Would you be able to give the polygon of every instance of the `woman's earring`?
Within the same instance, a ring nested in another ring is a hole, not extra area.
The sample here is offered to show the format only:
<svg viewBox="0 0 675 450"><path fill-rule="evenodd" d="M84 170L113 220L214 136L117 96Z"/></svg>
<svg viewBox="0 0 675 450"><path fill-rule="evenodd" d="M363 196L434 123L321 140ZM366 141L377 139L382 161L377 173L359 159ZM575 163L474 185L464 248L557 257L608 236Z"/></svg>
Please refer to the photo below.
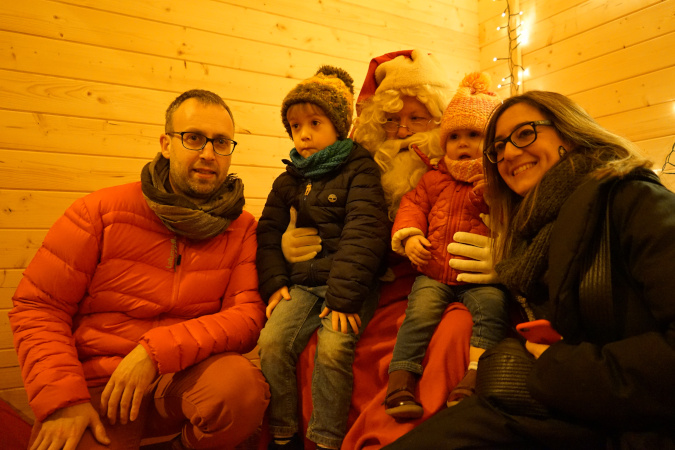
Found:
<svg viewBox="0 0 675 450"><path fill-rule="evenodd" d="M567 150L561 145L560 147L559 145L558 151L560 158L562 158L567 154Z"/></svg>

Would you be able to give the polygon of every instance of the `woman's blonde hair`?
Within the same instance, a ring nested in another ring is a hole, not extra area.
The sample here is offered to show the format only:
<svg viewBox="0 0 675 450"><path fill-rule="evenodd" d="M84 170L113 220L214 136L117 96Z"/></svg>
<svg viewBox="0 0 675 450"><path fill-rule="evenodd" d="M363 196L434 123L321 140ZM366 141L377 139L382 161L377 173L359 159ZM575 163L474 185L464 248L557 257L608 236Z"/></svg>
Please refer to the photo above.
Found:
<svg viewBox="0 0 675 450"><path fill-rule="evenodd" d="M609 131L597 123L584 109L567 97L558 93L546 91L530 91L523 94L509 98L496 108L487 125L484 143L485 150L495 141L497 121L505 111L516 104L525 103L539 110L552 124L564 144L566 151L584 155L596 169L589 175L599 179L614 176L622 177L637 167L649 168L653 163L644 158L636 145L624 138ZM498 165L490 162L484 155L484 163L487 186L486 194L490 207L492 233L505 237L509 229L509 225L517 213L530 215L531 211L518 211L521 203L529 196L527 204L536 205L535 199L538 193L538 185L527 193L525 198L512 191L506 184L498 172ZM496 261L509 253L508 240L496 240Z"/></svg>

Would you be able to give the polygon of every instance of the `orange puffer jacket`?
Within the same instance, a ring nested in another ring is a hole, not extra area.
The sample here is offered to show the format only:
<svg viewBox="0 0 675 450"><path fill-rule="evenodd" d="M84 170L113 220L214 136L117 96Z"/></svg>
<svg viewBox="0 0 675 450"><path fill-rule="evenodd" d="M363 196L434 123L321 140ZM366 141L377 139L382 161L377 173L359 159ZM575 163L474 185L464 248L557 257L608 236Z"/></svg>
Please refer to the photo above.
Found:
<svg viewBox="0 0 675 450"><path fill-rule="evenodd" d="M489 236L489 230L483 222L480 216L489 212L481 194L475 193L472 184L456 180L448 171L445 161L441 160L438 165L423 175L415 188L403 196L392 230L392 249L405 257L404 239L414 235L424 235L432 245L429 249L432 256L426 265L419 269L424 274L437 281L450 285L464 284L457 281L458 270L452 268L448 265L450 258L461 258L447 253L447 245L454 242L453 235L459 231Z"/></svg>
<svg viewBox="0 0 675 450"><path fill-rule="evenodd" d="M147 205L139 182L101 190L76 201L53 226L26 271L13 298L14 306L9 315L24 382L32 409L40 422L57 409L90 400L86 386L104 385L123 357L140 343L155 362L160 374L172 373L193 365L214 354L227 351L244 353L254 349L265 318L264 307L257 290L258 281L255 265L256 246L256 220L245 211L220 235L205 241L190 240L171 233Z"/></svg>

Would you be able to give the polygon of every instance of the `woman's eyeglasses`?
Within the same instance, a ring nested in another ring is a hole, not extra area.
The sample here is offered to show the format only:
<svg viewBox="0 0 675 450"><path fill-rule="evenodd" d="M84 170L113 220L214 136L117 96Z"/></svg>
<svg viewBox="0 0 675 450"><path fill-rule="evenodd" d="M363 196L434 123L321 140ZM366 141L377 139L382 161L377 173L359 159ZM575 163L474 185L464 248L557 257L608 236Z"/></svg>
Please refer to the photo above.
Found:
<svg viewBox="0 0 675 450"><path fill-rule="evenodd" d="M495 141L485 149L484 154L491 163L497 164L503 161L506 144L509 142L517 148L523 148L535 142L537 138L537 126L554 126L550 120L539 120L525 123L516 128L508 137Z"/></svg>

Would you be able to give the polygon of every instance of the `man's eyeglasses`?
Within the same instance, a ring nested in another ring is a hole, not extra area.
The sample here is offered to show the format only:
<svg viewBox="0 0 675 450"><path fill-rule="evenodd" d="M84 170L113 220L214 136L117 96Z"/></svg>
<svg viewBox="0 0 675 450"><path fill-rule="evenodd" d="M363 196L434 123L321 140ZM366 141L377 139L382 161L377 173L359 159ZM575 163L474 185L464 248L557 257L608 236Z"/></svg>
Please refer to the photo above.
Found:
<svg viewBox="0 0 675 450"><path fill-rule="evenodd" d="M193 132L167 132L166 135L180 135L183 146L188 150L199 151L203 150L207 143L211 142L215 153L222 156L228 156L232 154L236 148L237 142L228 138L220 137L211 139L199 133Z"/></svg>
<svg viewBox="0 0 675 450"><path fill-rule="evenodd" d="M488 160L493 164L497 164L503 161L506 144L509 142L518 148L523 148L535 142L537 138L537 126L553 126L552 122L548 120L540 120L525 123L516 128L509 136L503 139L497 140L487 147L484 153Z"/></svg>
<svg viewBox="0 0 675 450"><path fill-rule="evenodd" d="M401 125L399 120L392 118L387 118L382 127L388 132L393 133L397 132L399 128L407 128L408 131L414 133L427 131L427 126L434 119L420 118L413 118L412 120L408 121L408 125Z"/></svg>

